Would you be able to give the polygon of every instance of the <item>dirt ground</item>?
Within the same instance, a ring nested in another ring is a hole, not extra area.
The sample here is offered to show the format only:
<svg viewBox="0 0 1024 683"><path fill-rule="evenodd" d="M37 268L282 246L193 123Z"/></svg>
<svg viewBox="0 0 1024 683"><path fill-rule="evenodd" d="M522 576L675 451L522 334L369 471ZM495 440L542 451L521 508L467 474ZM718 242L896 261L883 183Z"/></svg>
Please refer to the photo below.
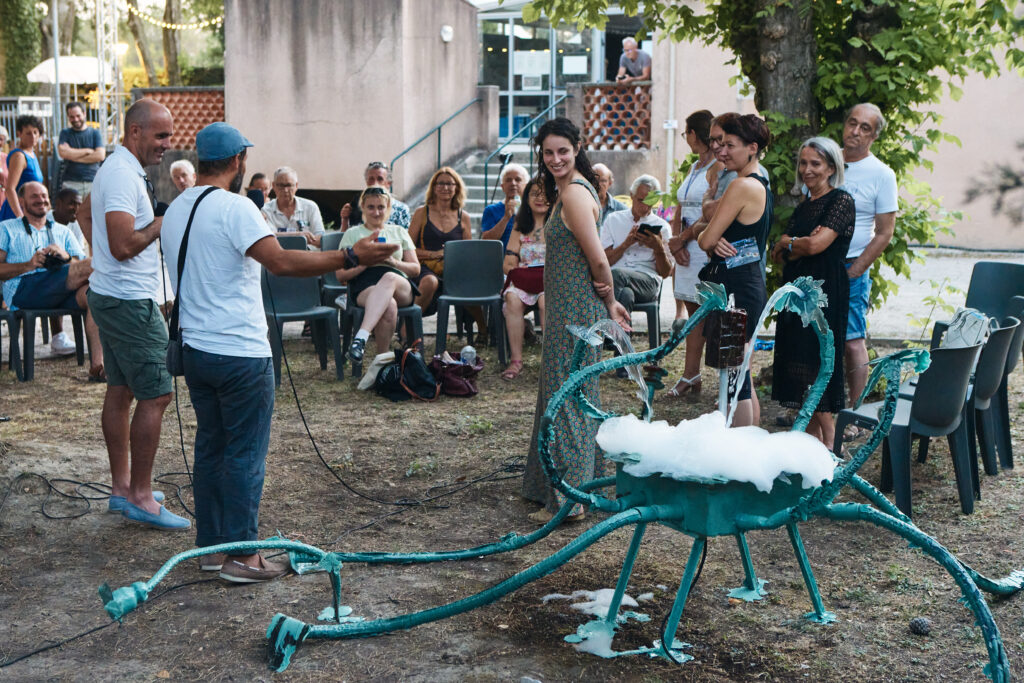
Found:
<svg viewBox="0 0 1024 683"><path fill-rule="evenodd" d="M641 656L606 660L576 651L563 638L589 619L559 600L541 604L545 594L614 587L631 532L617 531L547 577L485 608L401 633L353 641L310 641L299 648L287 672L275 675L266 668L266 627L277 611L311 623L331 599L325 575L293 576L260 586L231 586L189 564L174 571L160 588L189 583L151 601L117 624L0 669L2 680L518 681L523 676L543 681L982 680L988 653L949 575L896 537L872 527L815 520L801 527L826 606L838 615L837 623L819 627L800 618L810 606L787 536L782 530L749 536L755 566L771 594L762 602L731 604L725 593L743 580L734 542L714 538L677 633L695 659L681 666ZM518 496L535 401L539 347L527 347L527 369L513 384L501 380L493 348L480 352L487 362L477 398L393 404L319 369L308 342L296 339L285 342L302 408L325 460L352 488L384 502L455 491L431 505L399 508L358 497L342 487L313 451L286 379L278 393L261 515L261 535L280 534L328 549L408 551L465 548L534 529L525 516L536 508ZM39 361L34 383L18 384L10 371L0 373L0 432L0 502L0 562L0 665L38 648L109 623L96 590L105 581L115 588L149 578L172 554L191 548L193 533L158 532L127 523L106 512L106 503L47 497L45 483L24 473L81 481L109 481L99 423L103 386L86 382L86 371L65 358ZM915 520L965 561L992 577L1024 567L1022 467L985 478L974 515L960 514L946 443L936 443L926 464L914 464ZM530 566L569 542L596 518L566 527L520 551L472 561L416 566L343 567L343 602L366 619L406 613L460 599ZM670 606L689 551L690 538L658 526L645 537L628 594L655 594L639 608L651 621L624 625L614 644L618 650L651 644ZM174 404L166 413L156 470L174 512L191 503L179 440ZM992 605L1015 675L1024 675L1024 598L1017 596ZM705 370L705 397L695 404L655 400L656 418L677 421L712 409L716 380ZM629 382L602 379L604 405L620 411L636 409ZM1011 384L1011 408L1016 424L1024 407L1024 384L1018 371ZM194 418L181 381L185 449L190 460ZM912 635L907 623L919 615L932 620L930 636ZM762 424L773 430L778 409L764 400ZM861 474L877 484L880 458L875 455ZM682 369L681 350L665 363L674 379ZM757 364L770 363L770 354L757 353Z"/></svg>

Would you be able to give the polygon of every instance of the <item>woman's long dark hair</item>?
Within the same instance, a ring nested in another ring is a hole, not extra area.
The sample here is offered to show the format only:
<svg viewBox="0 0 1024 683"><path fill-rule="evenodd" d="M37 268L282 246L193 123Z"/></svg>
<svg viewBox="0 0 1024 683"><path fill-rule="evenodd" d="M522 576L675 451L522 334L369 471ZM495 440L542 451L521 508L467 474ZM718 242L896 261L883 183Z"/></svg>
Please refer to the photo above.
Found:
<svg viewBox="0 0 1024 683"><path fill-rule="evenodd" d="M514 230L525 236L530 234L536 227L532 208L529 204L530 193L533 187L540 185L542 181L539 176L531 179L526 184L522 193L523 200L519 210L516 214ZM548 210L545 216L545 220L550 215L551 205L550 200Z"/></svg>
<svg viewBox="0 0 1024 683"><path fill-rule="evenodd" d="M554 177L546 167L543 161L542 145L545 138L551 135L559 136L567 139L573 147L579 146L579 151L575 157L575 168L596 190L598 181L581 143L581 136L579 128L568 119L563 117L547 120L539 129L534 139L538 157L540 170L539 177L543 183L545 194L549 203L554 205L557 197Z"/></svg>

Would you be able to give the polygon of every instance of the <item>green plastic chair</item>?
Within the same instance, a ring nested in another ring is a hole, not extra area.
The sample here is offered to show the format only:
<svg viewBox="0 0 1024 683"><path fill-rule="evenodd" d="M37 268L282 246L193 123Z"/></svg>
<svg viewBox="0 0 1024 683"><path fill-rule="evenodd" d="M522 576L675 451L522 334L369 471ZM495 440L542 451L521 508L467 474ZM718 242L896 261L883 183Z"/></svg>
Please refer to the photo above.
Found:
<svg viewBox="0 0 1024 683"><path fill-rule="evenodd" d="M276 385L280 385L283 326L284 322L311 321L313 339L322 369L327 367L327 343L331 344L333 348L337 379L343 379L343 368L337 312L334 308L320 305L320 277L308 277L300 278L277 276L264 269L261 281L264 310L267 319L269 340L271 345Z"/></svg>

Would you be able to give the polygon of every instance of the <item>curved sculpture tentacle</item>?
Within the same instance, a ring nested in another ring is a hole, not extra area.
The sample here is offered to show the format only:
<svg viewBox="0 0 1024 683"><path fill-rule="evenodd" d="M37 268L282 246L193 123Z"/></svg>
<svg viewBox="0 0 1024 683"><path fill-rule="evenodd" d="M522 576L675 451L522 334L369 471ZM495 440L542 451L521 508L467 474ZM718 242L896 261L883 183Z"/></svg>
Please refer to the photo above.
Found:
<svg viewBox="0 0 1024 683"><path fill-rule="evenodd" d="M308 625L279 613L274 617L268 630L269 646L271 650L271 666L279 671L284 668L298 644L305 640L320 638L339 639L366 637L397 630L405 630L421 624L453 616L493 602L527 584L551 573L606 535L624 526L673 517L673 510L660 506L632 508L609 518L588 529L558 551L534 565L476 594L448 604L409 614L371 621L329 625Z"/></svg>
<svg viewBox="0 0 1024 683"><path fill-rule="evenodd" d="M134 582L131 586L111 590L107 584L103 584L98 590L106 611L113 619L120 620L147 600L151 592L169 573L174 567L184 561L213 553L250 553L262 550L284 550L296 554L306 563L315 564L336 576L342 564L334 554L304 543L275 538L265 540L228 543L194 549L176 554L166 562L148 582ZM335 603L339 597L335 589Z"/></svg>
<svg viewBox="0 0 1024 683"><path fill-rule="evenodd" d="M551 520L546 524L533 532L524 536L520 536L514 532L506 535L497 542L458 550L438 552L411 552L407 553L387 552L357 552L351 553L341 552L335 553L340 560L352 563L379 564L417 564L480 558L484 556L517 550L540 540L549 535L559 526L575 504L570 501L566 501ZM614 485L614 477L606 477L585 483L580 487L582 491L586 492Z"/></svg>
<svg viewBox="0 0 1024 683"><path fill-rule="evenodd" d="M998 630L987 604L967 569L946 549L933 538L911 523L901 521L864 504L843 503L828 506L822 510L822 514L829 518L842 521L866 521L896 533L930 556L947 571L957 584L969 609L974 613L977 624L982 631L989 657L989 663L985 668L985 674L997 683L1008 683L1010 679L1009 661Z"/></svg>

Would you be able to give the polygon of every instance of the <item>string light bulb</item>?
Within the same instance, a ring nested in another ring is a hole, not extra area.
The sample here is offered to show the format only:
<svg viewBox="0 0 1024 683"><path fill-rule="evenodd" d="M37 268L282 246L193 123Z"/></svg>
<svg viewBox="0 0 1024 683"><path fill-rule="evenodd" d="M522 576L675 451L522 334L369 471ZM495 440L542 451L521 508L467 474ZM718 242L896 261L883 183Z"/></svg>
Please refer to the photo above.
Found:
<svg viewBox="0 0 1024 683"><path fill-rule="evenodd" d="M186 24L171 23L151 16L142 12L131 5L127 5L128 12L148 23L159 27L166 30L200 30L214 26L218 26L223 23L223 16L204 19L199 21Z"/></svg>

